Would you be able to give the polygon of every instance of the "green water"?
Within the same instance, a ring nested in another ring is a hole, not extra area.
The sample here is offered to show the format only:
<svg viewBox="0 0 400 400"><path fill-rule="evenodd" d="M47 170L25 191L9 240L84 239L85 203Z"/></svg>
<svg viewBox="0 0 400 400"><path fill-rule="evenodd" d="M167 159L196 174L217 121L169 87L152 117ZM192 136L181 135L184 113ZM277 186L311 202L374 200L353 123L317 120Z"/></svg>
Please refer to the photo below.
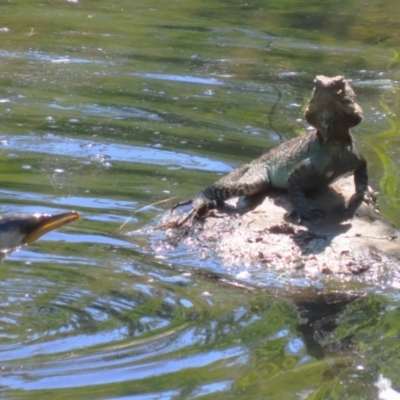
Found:
<svg viewBox="0 0 400 400"><path fill-rule="evenodd" d="M0 397L13 399L377 399L374 383L382 373L399 389L399 282L388 280L386 285L356 281L309 281L299 274L278 275L268 268L260 269L251 281L242 282L240 275L248 266L235 269L183 247L160 253L147 236L133 239L126 234L150 222L171 204L150 205L170 197L185 199L235 167L307 129L303 114L316 74L347 76L355 89L366 118L354 131L358 147L368 160L371 184L378 192L382 214L400 227L399 134L400 3L393 1L212 1L202 0L172 1L0 1L0 200L3 212L58 212L75 209L82 214L83 220L49 235L10 256L0 268Z"/></svg>

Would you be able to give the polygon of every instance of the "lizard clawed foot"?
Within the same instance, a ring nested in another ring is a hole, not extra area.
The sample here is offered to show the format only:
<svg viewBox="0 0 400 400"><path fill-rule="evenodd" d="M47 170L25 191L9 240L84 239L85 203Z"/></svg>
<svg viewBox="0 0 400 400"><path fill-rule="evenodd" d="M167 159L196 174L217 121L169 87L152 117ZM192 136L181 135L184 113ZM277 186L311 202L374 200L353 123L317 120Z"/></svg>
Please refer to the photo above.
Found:
<svg viewBox="0 0 400 400"><path fill-rule="evenodd" d="M367 188L369 189L363 192L357 192L353 194L349 202L349 208L359 208L357 207L361 205L361 203L365 203L367 206L372 207L377 214L380 215L379 207L377 203L377 196L375 192L369 187Z"/></svg>
<svg viewBox="0 0 400 400"><path fill-rule="evenodd" d="M320 209L316 207L311 206L304 204L300 205L298 205L288 214L288 218L295 223L299 224L301 222L305 220L310 221L317 221L324 217L324 212Z"/></svg>

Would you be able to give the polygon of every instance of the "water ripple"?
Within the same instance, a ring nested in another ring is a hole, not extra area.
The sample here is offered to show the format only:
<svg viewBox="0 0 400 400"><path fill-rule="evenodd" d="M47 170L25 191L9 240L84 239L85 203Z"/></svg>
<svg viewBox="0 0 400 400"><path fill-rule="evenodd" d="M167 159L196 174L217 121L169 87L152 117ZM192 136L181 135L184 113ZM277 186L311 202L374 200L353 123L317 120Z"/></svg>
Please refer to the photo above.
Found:
<svg viewBox="0 0 400 400"><path fill-rule="evenodd" d="M205 171L212 171L227 172L231 171L231 167L223 162L208 159L204 157L148 147L139 147L113 143L105 143L65 137L61 137L53 134L48 134L42 137L36 135L28 136L0 136L0 142L4 148L14 151L21 151L62 155L77 158L90 158L99 154L103 155L109 161L114 161L147 164L167 166L168 167L180 167Z"/></svg>
<svg viewBox="0 0 400 400"><path fill-rule="evenodd" d="M51 103L49 107L64 111L80 111L82 114L89 115L105 117L113 117L116 119L139 118L143 118L154 121L161 122L163 121L163 118L155 113L134 107L101 106L97 104L81 104L77 106L62 106L56 103Z"/></svg>
<svg viewBox="0 0 400 400"><path fill-rule="evenodd" d="M106 62L99 60L88 59L80 58L71 58L67 56L63 56L51 55L41 51L36 51L20 52L14 51L0 50L0 57L8 59L20 59L37 60L50 62L55 63L67 63L90 64L103 64Z"/></svg>
<svg viewBox="0 0 400 400"><path fill-rule="evenodd" d="M29 363L10 374L4 373L1 383L9 388L23 388L27 390L66 388L109 383L134 380L139 380L174 373L186 369L190 369L194 364L198 368L210 367L217 362L226 362L244 365L247 361L246 352L242 347L235 347L223 350L204 351L194 355L145 362L141 361L137 366L134 360L136 358L120 359L114 371L107 363L93 363L92 357L79 359L74 358L60 362L47 362L40 365L36 365L34 370Z"/></svg>
<svg viewBox="0 0 400 400"><path fill-rule="evenodd" d="M185 76L167 74L155 73L136 73L135 76L153 79L163 80L170 81L187 83L194 84L219 85L223 85L225 83L215 78L205 78L185 75Z"/></svg>

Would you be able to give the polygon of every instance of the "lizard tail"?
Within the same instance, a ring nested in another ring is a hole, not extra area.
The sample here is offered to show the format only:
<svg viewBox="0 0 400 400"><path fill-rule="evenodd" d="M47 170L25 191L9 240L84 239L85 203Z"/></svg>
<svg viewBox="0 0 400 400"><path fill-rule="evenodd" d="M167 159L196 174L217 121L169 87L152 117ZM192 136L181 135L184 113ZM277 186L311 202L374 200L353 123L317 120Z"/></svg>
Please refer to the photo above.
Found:
<svg viewBox="0 0 400 400"><path fill-rule="evenodd" d="M177 208L183 206L188 205L193 203L193 199L189 199L189 200L184 201L176 203L176 205L175 203L171 209L171 213Z"/></svg>

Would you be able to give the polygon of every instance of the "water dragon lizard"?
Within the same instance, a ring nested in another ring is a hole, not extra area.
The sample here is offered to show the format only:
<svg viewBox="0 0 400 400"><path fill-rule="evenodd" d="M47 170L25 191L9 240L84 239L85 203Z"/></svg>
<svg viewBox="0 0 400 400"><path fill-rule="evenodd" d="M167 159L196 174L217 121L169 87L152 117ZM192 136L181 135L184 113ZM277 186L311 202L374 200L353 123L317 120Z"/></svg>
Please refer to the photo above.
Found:
<svg viewBox="0 0 400 400"><path fill-rule="evenodd" d="M364 157L357 152L350 129L362 122L363 114L361 107L357 104L355 94L348 81L343 76L329 77L318 75L314 81L314 88L304 117L315 129L303 136L297 137L281 144L249 163L241 166L204 189L191 199L175 204L171 210L190 203L197 216L204 215L206 210L223 207L225 200L238 196L250 196L265 192L272 188L287 189L293 208L290 215L298 221L311 220L323 215L321 211L309 204L305 195L308 191L318 189L328 185L342 176L354 174L355 190L354 199L362 199L368 196L368 184L367 163Z"/></svg>

